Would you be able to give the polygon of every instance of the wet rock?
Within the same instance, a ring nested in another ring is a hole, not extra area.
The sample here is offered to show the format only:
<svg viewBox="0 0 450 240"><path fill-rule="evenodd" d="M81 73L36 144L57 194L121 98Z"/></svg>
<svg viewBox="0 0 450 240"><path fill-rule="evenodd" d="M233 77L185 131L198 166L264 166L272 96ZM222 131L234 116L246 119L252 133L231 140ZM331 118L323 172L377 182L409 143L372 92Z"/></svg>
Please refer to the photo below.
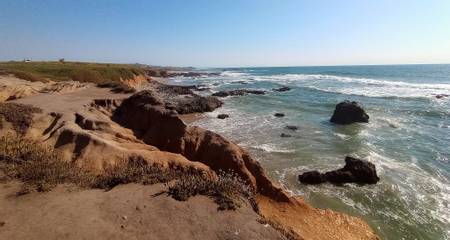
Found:
<svg viewBox="0 0 450 240"><path fill-rule="evenodd" d="M353 101L353 102L346 100L336 105L333 115L330 120L332 122L338 124L342 124L344 125L353 123L357 122L361 122L368 123L369 121L369 117L364 110L362 106L358 103Z"/></svg>
<svg viewBox="0 0 450 240"><path fill-rule="evenodd" d="M228 118L230 116L227 114L219 114L217 117L217 118L222 119Z"/></svg>
<svg viewBox="0 0 450 240"><path fill-rule="evenodd" d="M292 137L292 135L283 133L282 134L281 132L280 137Z"/></svg>
<svg viewBox="0 0 450 240"><path fill-rule="evenodd" d="M243 84L248 84L248 82L244 81L234 81L230 83Z"/></svg>
<svg viewBox="0 0 450 240"><path fill-rule="evenodd" d="M304 183L313 184L317 184L324 183L326 180L324 176L324 175L317 171L309 171L311 172L306 172L300 175L299 176L298 178L300 182Z"/></svg>
<svg viewBox="0 0 450 240"><path fill-rule="evenodd" d="M286 86L282 86L284 87L276 88L272 89L273 91L282 92L291 90L291 88Z"/></svg>
<svg viewBox="0 0 450 240"><path fill-rule="evenodd" d="M283 113L275 113L274 116L277 117L283 117L286 115Z"/></svg>
<svg viewBox="0 0 450 240"><path fill-rule="evenodd" d="M218 97L237 96L242 96L247 94L264 95L265 93L265 91L260 90L242 89L238 89L236 90L224 91L220 91L213 94L211 95L214 96Z"/></svg>
<svg viewBox="0 0 450 240"><path fill-rule="evenodd" d="M292 125L287 125L285 128L289 130L295 131L298 130L298 126Z"/></svg>
<svg viewBox="0 0 450 240"><path fill-rule="evenodd" d="M434 96L438 99L446 98L450 96L446 94L438 94Z"/></svg>
<svg viewBox="0 0 450 240"><path fill-rule="evenodd" d="M325 182L329 182L335 184L351 183L366 184L374 184L378 182L379 178L377 175L375 165L367 161L347 156L345 159L345 165L343 168L331 171L325 173L321 173L317 171L312 171L301 174L298 178L300 182L308 184L316 184Z"/></svg>

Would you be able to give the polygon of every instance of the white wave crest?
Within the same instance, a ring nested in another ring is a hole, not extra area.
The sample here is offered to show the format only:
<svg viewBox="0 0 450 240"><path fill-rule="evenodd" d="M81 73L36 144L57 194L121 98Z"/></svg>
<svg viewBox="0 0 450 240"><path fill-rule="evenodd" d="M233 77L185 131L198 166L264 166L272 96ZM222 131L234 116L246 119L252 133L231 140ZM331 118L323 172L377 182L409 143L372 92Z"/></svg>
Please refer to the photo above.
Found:
<svg viewBox="0 0 450 240"><path fill-rule="evenodd" d="M281 82L287 84L291 84L321 91L339 93L343 94L358 95L373 97L411 97L415 98L420 97L434 97L438 94L445 94L450 95L450 84L440 83L412 83L397 81L391 81L366 78L358 78L317 74L280 74L282 75L261 76L254 78L254 80L261 81L270 81Z"/></svg>
<svg viewBox="0 0 450 240"><path fill-rule="evenodd" d="M225 71L223 72L219 75L226 77L237 77L246 76L249 74L240 72L229 71Z"/></svg>

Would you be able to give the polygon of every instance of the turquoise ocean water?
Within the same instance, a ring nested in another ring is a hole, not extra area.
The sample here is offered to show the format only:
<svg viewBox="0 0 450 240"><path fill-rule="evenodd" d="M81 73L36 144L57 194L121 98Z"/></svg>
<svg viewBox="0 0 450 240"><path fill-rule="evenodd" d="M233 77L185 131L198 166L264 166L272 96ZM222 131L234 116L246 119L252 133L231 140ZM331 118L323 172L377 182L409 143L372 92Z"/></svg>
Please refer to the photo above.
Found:
<svg viewBox="0 0 450 240"><path fill-rule="evenodd" d="M182 85L201 84L212 89L198 93L205 95L221 90L246 88L268 90L266 95L252 95L224 98L225 105L192 124L217 132L231 139L250 151L268 172L272 178L293 194L302 196L313 205L320 208L329 208L362 217L372 226L383 239L428 239L432 240L450 239L450 97L437 99L436 94L450 94L450 65L391 65L385 66L290 67L207 69L220 72L220 76L197 78L174 78L169 82ZM311 186L301 184L296 180L299 173L310 170L331 170L343 166L345 155L356 156L370 161L376 165L381 181L375 185L360 186L352 184L337 186L327 184ZM329 122L336 103L347 99L357 101L363 104L370 117L370 123L345 126L337 126ZM293 90L286 92L275 92L270 89L288 85ZM295 132L284 129L287 124L299 126L299 130ZM215 117L220 113L227 113L231 117L222 121ZM285 118L277 118L272 115L277 112L286 113ZM291 134L292 138L280 138L281 133Z"/></svg>

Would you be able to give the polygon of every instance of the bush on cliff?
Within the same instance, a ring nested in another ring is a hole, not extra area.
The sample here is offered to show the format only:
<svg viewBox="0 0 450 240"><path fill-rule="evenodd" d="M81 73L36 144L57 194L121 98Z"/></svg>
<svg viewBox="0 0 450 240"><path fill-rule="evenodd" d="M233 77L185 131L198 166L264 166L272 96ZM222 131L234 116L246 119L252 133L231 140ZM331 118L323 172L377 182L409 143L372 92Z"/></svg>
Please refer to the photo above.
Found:
<svg viewBox="0 0 450 240"><path fill-rule="evenodd" d="M114 165L106 166L102 174L97 175L76 166L72 163L63 161L60 156L49 147L45 147L38 142L24 138L18 135L9 135L0 137L0 181L8 181L14 179L21 180L24 184L22 190L17 194L24 194L34 191L48 191L60 184L73 184L86 188L97 188L109 190L120 184L135 183L147 184L166 183L170 182L167 194L178 200L187 200L190 196L203 195L211 197L219 206L219 210L233 210L239 207L241 200L247 199L257 212L257 205L254 199L254 190L235 174L231 173L220 172L216 178L208 176L201 172L195 170L185 171L164 168L160 166L150 165L143 159L139 157L132 157Z"/></svg>

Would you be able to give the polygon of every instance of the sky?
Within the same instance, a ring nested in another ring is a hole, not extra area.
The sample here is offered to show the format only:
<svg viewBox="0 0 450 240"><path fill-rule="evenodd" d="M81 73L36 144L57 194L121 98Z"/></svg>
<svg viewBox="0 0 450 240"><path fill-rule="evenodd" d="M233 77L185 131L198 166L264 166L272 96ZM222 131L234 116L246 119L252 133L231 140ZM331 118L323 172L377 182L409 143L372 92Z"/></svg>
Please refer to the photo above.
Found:
<svg viewBox="0 0 450 240"><path fill-rule="evenodd" d="M430 63L450 63L450 1L446 0L314 0L305 1L299 0L206 0L202 1L166 0L162 1L118 0L0 0L0 61L29 59L36 60L53 60L62 58L66 60L127 63L139 63L155 65L207 67L350 65Z"/></svg>

